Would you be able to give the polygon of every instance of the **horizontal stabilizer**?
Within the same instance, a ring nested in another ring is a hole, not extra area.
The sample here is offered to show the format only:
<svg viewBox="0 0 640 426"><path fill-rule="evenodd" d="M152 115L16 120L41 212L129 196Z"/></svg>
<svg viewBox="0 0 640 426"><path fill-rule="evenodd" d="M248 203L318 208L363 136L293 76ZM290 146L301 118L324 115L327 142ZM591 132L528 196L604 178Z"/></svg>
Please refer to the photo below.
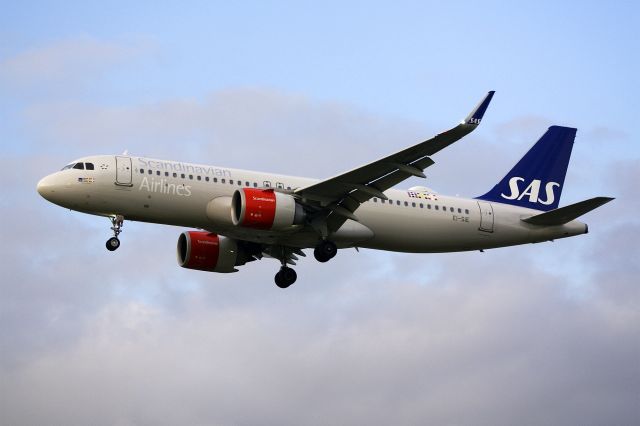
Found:
<svg viewBox="0 0 640 426"><path fill-rule="evenodd" d="M540 214L523 219L523 221L534 225L552 226L565 224L601 206L613 200L615 198L607 197L596 197Z"/></svg>

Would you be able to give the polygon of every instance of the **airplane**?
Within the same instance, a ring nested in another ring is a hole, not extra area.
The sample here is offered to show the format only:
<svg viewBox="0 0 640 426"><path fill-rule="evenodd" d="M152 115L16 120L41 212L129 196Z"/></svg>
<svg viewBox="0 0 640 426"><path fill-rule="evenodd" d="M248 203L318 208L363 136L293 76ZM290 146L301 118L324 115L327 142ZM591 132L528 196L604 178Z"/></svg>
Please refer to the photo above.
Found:
<svg viewBox="0 0 640 426"><path fill-rule="evenodd" d="M429 139L345 173L323 180L140 157L126 154L89 156L72 161L61 170L45 177L37 183L37 190L46 200L69 209L110 218L113 235L106 243L107 250L113 251L119 248L124 219L198 229L183 232L178 236L177 255L180 267L211 272L230 273L246 263L268 257L278 260L281 265L274 279L278 287L287 288L298 279L293 266L306 249L313 249L316 260L326 262L335 257L338 249L363 248L402 252L429 253L480 250L554 240L588 233L588 226L576 219L610 201L612 197L597 197L562 207L559 202L577 129L552 125L515 166L491 190L472 199L442 195L422 185L403 190L392 187L411 177L425 178L424 170L434 164L433 155L469 134L478 127L495 92L491 90L461 123Z"/></svg>

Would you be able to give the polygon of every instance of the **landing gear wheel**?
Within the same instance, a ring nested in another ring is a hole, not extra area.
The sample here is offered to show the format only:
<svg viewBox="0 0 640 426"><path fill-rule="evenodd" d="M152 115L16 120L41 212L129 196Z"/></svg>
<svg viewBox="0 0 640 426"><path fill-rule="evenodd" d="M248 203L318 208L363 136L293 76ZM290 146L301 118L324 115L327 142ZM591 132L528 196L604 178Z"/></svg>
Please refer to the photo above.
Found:
<svg viewBox="0 0 640 426"><path fill-rule="evenodd" d="M337 248L335 244L331 241L323 240L314 250L314 256L316 260L323 263L328 261L337 255Z"/></svg>
<svg viewBox="0 0 640 426"><path fill-rule="evenodd" d="M106 247L109 251L113 251L120 247L120 241L119 239L115 237L112 237L106 241Z"/></svg>
<svg viewBox="0 0 640 426"><path fill-rule="evenodd" d="M287 288L295 282L297 278L297 273L291 268L283 266L280 270L275 276L275 281L276 285L280 288Z"/></svg>
<svg viewBox="0 0 640 426"><path fill-rule="evenodd" d="M106 247L109 251L113 251L120 247L120 241L118 238L119 234L122 232L122 228L124 220L124 216L120 215L109 217L112 224L111 229L115 235L109 239L106 243Z"/></svg>

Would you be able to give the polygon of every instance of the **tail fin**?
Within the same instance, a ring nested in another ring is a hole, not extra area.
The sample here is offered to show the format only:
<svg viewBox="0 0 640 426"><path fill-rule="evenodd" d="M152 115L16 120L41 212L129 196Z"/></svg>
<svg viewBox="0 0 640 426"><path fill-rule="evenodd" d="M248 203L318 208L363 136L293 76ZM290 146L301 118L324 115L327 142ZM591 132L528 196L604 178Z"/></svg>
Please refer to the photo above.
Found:
<svg viewBox="0 0 640 426"><path fill-rule="evenodd" d="M551 126L547 131L505 177L487 193L477 198L490 201L515 205L544 211L555 210L558 206L577 129L559 126Z"/></svg>

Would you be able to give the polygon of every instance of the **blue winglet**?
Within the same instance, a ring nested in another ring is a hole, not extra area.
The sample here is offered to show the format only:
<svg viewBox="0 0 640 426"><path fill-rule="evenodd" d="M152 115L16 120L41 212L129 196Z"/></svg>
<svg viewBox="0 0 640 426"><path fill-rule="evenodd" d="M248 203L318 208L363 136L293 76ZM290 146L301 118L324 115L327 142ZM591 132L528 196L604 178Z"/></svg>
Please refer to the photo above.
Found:
<svg viewBox="0 0 640 426"><path fill-rule="evenodd" d="M485 97L467 117L464 121L464 124L468 124L479 125L496 91L489 91Z"/></svg>

